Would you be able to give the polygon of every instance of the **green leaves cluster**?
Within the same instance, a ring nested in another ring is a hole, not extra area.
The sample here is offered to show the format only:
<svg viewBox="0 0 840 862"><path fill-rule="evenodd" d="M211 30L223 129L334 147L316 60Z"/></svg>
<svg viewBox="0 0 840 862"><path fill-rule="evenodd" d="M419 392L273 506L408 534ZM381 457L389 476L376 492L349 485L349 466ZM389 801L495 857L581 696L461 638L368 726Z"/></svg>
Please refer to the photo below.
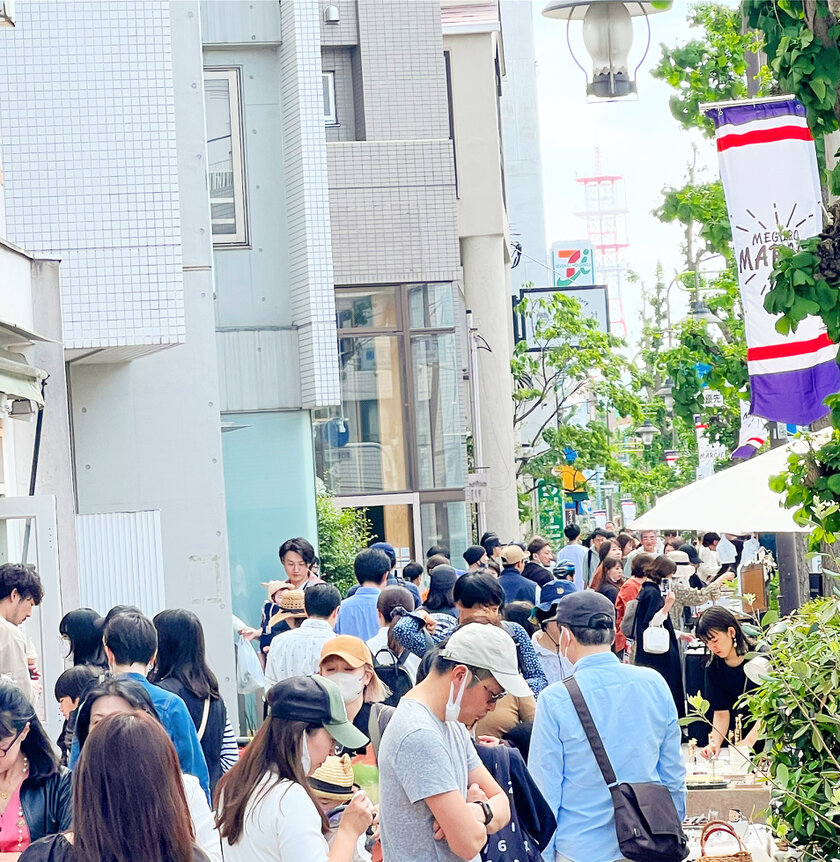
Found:
<svg viewBox="0 0 840 862"><path fill-rule="evenodd" d="M769 763L772 799L771 820L775 833L805 851L805 858L824 860L837 858L840 848L840 608L835 598L817 600L804 606L794 616L772 624L766 634L771 665L768 677L748 700L751 713L761 724L766 741L764 755Z"/></svg>
<svg viewBox="0 0 840 862"><path fill-rule="evenodd" d="M714 182L702 183L689 182L679 189L668 187L663 190L663 204L653 212L659 220L666 223L677 221L687 227L695 223L699 224L699 235L706 245L705 253L720 254L730 259L732 255L732 234L722 184L719 180ZM693 278L694 272L686 274Z"/></svg>
<svg viewBox="0 0 840 862"><path fill-rule="evenodd" d="M785 335L795 331L803 319L811 315L819 315L827 325L829 338L836 341L840 336L840 291L837 284L829 284L820 271L820 260L818 252L821 238L816 236L802 240L796 247L778 246L775 250L775 263L770 279L770 287L765 296L764 307L769 313L782 315L776 323L776 330Z"/></svg>
<svg viewBox="0 0 840 862"><path fill-rule="evenodd" d="M340 509L335 504L332 494L322 488L316 496L316 507L319 555L321 560L320 573L323 578L334 585L344 594L356 581L354 570L354 559L360 548L367 547L372 538L371 525L363 511L351 508Z"/></svg>

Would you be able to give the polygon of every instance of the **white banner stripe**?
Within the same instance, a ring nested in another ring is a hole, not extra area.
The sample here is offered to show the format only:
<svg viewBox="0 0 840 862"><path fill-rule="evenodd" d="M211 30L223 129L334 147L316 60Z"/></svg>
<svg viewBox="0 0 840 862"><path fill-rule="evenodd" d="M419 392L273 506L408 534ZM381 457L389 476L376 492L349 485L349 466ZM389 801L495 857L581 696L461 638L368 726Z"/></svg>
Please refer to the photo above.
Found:
<svg viewBox="0 0 840 862"><path fill-rule="evenodd" d="M836 358L838 351L838 345L831 345L816 352L798 356L783 357L749 361L748 368L750 374L769 374L802 369L818 365Z"/></svg>

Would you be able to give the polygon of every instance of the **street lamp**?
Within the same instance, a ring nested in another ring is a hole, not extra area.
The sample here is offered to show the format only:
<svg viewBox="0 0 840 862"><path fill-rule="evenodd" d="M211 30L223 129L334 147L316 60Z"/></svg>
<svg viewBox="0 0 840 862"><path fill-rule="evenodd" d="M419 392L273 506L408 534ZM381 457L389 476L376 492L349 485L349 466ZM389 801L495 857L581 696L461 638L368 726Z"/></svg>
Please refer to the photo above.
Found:
<svg viewBox="0 0 840 862"><path fill-rule="evenodd" d="M644 447L648 448L651 446L656 435L660 434L660 432L649 420L645 420L642 425L635 429L635 432L640 438Z"/></svg>
<svg viewBox="0 0 840 862"><path fill-rule="evenodd" d="M670 9L673 0L647 0L643 2L621 2L617 0L552 0L543 10L543 16L567 21L567 44L575 62L587 77L587 95L599 98L621 98L637 93L636 75L647 54L650 44L650 26L647 16ZM631 76L629 66L629 52L633 42L633 27L631 18L643 15L647 25L647 43L643 57ZM581 21L584 45L592 61L593 72L591 83L586 68L578 61L571 46L570 29L572 20Z"/></svg>
<svg viewBox="0 0 840 862"><path fill-rule="evenodd" d="M673 395L673 382L671 378L667 378L663 384L654 394L657 396L662 398L667 412L669 413L673 410L675 401Z"/></svg>
<svg viewBox="0 0 840 862"><path fill-rule="evenodd" d="M704 321L709 325L716 325L720 326L722 322L708 307L702 299L695 299L691 304L691 310L685 319L689 319L697 321Z"/></svg>

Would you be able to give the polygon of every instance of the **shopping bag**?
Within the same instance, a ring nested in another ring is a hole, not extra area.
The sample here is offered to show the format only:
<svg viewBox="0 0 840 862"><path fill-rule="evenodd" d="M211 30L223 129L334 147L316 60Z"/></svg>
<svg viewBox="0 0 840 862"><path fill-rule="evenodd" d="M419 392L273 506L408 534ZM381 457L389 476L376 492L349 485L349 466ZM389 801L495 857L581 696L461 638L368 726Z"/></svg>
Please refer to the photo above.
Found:
<svg viewBox="0 0 840 862"><path fill-rule="evenodd" d="M237 668L237 692L244 695L265 688L266 680L257 655L250 643L240 634L237 640L236 660Z"/></svg>

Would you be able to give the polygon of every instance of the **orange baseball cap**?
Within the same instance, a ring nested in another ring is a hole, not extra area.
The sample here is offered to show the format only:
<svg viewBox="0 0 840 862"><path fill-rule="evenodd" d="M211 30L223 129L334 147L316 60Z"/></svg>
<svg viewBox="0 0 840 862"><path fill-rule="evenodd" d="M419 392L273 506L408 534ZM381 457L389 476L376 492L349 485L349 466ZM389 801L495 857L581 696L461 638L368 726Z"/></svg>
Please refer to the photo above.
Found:
<svg viewBox="0 0 840 862"><path fill-rule="evenodd" d="M346 635L339 635L325 643L322 649L320 662L331 656L336 656L341 658L354 668L359 668L366 664L373 665L373 660L370 650L362 640L354 636Z"/></svg>

